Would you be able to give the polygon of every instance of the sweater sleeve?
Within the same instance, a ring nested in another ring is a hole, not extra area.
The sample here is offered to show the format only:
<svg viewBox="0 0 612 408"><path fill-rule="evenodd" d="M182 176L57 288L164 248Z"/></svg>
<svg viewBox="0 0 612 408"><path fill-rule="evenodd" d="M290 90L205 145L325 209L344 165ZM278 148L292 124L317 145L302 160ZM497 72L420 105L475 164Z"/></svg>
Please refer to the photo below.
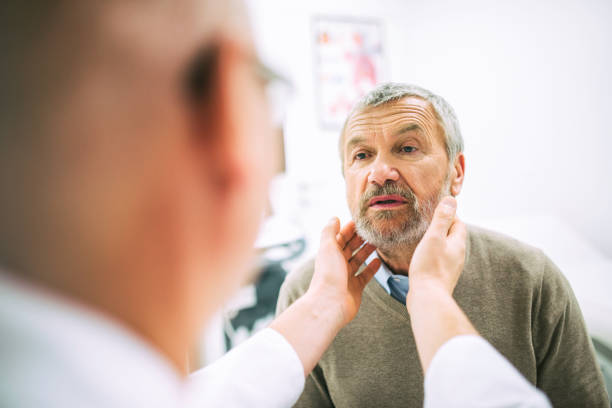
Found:
<svg viewBox="0 0 612 408"><path fill-rule="evenodd" d="M294 407L301 408L319 408L333 407L326 383L322 368L317 364L313 370L306 379L303 392ZM289 275L281 287L277 304L276 315L278 315L288 308L295 301L304 294L308 286L314 270L314 262L309 263L302 268Z"/></svg>
<svg viewBox="0 0 612 408"><path fill-rule="evenodd" d="M553 406L557 408L570 407L594 407L609 408L610 404L605 387L602 374L595 357L593 347L578 303L568 282L556 266L541 252L541 260L542 281L534 297L532 328L533 341L537 364L537 386L547 394Z"/></svg>

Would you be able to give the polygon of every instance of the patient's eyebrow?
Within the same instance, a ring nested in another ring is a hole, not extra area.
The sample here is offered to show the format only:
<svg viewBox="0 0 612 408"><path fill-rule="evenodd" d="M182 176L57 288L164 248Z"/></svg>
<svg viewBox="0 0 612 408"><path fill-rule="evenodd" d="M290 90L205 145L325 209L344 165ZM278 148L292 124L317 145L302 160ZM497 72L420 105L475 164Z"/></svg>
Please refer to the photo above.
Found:
<svg viewBox="0 0 612 408"><path fill-rule="evenodd" d="M395 132L395 136L401 135L401 134L416 130L417 131L421 131L422 133L422 128L417 124L410 124L401 128L397 131Z"/></svg>
<svg viewBox="0 0 612 408"><path fill-rule="evenodd" d="M367 139L366 137L362 136L357 136L352 138L347 142L346 151L350 151L355 145L358 145L365 142Z"/></svg>

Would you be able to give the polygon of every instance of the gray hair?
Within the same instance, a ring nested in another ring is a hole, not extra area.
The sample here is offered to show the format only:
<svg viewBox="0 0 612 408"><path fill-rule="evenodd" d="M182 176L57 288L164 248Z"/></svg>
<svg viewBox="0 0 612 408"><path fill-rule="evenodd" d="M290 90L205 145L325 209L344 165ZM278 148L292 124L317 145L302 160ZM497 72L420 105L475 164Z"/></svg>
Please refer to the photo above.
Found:
<svg viewBox="0 0 612 408"><path fill-rule="evenodd" d="M424 88L414 85L389 82L380 85L368 93L354 105L343 126L340 136L340 143L339 148L342 161L344 161L343 146L344 135L346 127L353 114L367 108L376 107L402 99L406 97L417 97L422 99L431 103L435 114L440 124L444 131L447 155L451 163L458 154L463 152L464 144L457 117L451 105L443 98Z"/></svg>

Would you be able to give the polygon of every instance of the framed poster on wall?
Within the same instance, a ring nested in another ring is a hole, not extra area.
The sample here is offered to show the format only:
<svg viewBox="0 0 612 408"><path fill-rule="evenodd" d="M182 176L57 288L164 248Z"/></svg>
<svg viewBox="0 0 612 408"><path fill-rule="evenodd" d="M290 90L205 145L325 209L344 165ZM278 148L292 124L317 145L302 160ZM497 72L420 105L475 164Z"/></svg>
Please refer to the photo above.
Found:
<svg viewBox="0 0 612 408"><path fill-rule="evenodd" d="M337 17L315 16L313 20L315 65L315 78L319 121L322 128L333 130L339 130L344 122L354 103L378 83L384 80L386 70L383 51L383 44L381 24L374 20L361 20Z"/></svg>

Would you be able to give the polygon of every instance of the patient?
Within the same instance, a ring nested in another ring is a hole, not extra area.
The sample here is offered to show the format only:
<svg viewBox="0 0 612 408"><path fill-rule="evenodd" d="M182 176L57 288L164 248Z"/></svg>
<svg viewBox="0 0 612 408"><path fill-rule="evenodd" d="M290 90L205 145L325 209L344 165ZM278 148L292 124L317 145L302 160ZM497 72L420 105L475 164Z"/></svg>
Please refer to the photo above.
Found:
<svg viewBox="0 0 612 408"><path fill-rule="evenodd" d="M464 180L465 162L462 138L454 111L444 99L420 87L391 83L379 86L360 101L349 116L340 136L340 150L348 204L360 235L378 248L377 255L383 262L375 277L365 289L360 311L355 319L341 331L308 379L297 407L423 407L423 375L409 321L405 298L409 285L409 265L415 248L430 222L437 203L446 195L458 196ZM608 407L607 395L578 304L568 283L556 266L539 250L497 233L471 226L468 230L465 267L454 293L455 298L482 336L510 360L527 379L546 393L555 407ZM313 261L287 277L279 296L278 312L285 309L307 290L313 271Z"/></svg>

